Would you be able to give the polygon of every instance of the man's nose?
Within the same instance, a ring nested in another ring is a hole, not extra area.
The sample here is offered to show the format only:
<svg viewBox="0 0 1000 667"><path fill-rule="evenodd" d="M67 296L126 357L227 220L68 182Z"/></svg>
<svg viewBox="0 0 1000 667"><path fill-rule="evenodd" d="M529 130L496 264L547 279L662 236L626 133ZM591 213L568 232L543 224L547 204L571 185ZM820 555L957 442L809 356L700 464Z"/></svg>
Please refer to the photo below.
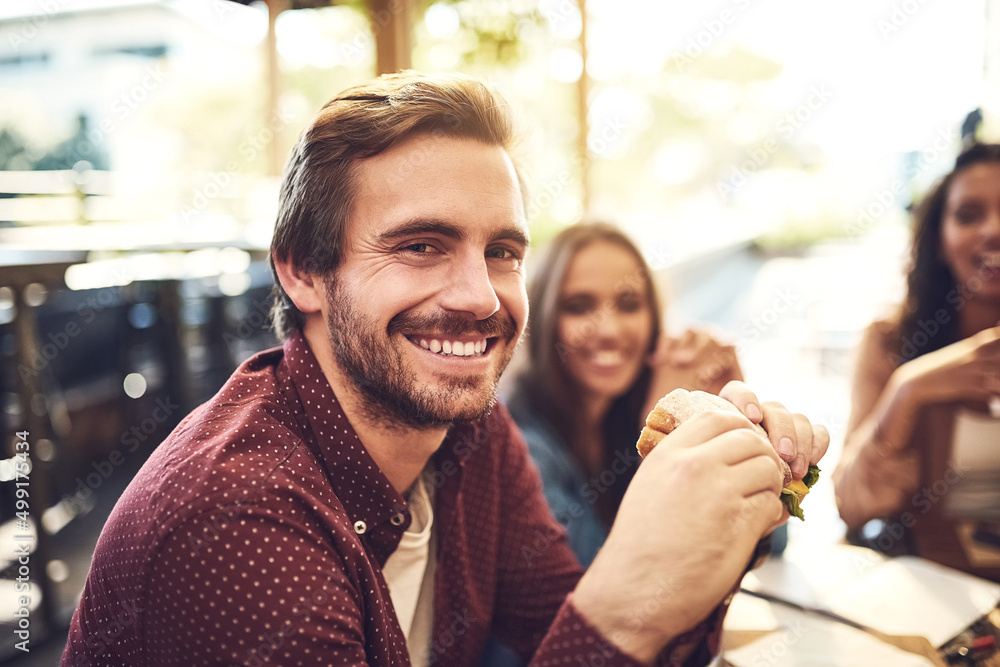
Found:
<svg viewBox="0 0 1000 667"><path fill-rule="evenodd" d="M456 261L449 276L449 283L442 295L442 307L448 310L468 313L478 320L484 320L498 311L501 304L491 281L485 257L461 259Z"/></svg>

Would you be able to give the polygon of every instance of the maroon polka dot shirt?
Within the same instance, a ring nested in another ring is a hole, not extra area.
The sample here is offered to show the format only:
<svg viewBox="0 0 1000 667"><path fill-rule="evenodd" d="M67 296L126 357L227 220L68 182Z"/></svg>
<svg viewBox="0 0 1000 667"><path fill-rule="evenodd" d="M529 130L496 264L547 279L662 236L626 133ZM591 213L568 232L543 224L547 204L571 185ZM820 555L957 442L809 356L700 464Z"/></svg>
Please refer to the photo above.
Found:
<svg viewBox="0 0 1000 667"><path fill-rule="evenodd" d="M61 665L409 665L408 651L381 570L411 521L407 505L374 463L344 415L311 350L300 335L292 335L282 347L260 353L243 364L214 398L191 413L153 454L118 501L99 539L83 596L74 615ZM439 543L434 596L435 614L429 654L434 665L475 665L491 632L536 665L637 664L619 652L575 610L570 593L582 572L542 497L539 477L506 410L500 407L475 424L455 425L434 457L435 515Z"/></svg>

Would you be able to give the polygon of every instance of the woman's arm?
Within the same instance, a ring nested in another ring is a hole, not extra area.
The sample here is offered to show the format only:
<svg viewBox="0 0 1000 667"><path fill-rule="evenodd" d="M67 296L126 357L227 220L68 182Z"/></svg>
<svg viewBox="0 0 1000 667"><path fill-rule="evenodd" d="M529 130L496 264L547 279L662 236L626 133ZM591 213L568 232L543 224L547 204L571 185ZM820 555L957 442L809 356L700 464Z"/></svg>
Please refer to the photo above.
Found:
<svg viewBox="0 0 1000 667"><path fill-rule="evenodd" d="M992 327L894 368L893 364L899 353L897 339L889 334L887 324L879 323L867 328L860 347L853 391L853 408L841 462L834 474L838 504L842 517L850 528L857 528L869 519L898 511L919 483L919 453L912 449L915 424L920 413L926 406L970 401L985 405L1000 389L1000 327Z"/></svg>
<svg viewBox="0 0 1000 667"><path fill-rule="evenodd" d="M891 335L885 322L876 322L865 329L858 352L852 387L852 406L842 455L833 476L839 512L849 528L856 529L872 518L890 514L900 509L908 495L916 489L919 481L919 460L916 453L908 449L917 407L907 387L893 381L895 370Z"/></svg>

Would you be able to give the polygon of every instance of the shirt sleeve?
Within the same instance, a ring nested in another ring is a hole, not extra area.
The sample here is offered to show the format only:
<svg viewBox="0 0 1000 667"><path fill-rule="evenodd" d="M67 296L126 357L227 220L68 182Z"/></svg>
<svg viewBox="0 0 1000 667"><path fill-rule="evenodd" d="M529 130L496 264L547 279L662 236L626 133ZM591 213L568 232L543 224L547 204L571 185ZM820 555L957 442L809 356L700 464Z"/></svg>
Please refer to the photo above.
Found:
<svg viewBox="0 0 1000 667"><path fill-rule="evenodd" d="M156 667L199 664L212 665L253 664L307 665L322 663L342 665L365 665L365 632L378 632L379 610L369 610L370 627L365 627L366 614L359 593L349 577L343 560L304 524L293 523L264 508L251 506L232 511L198 515L171 531L151 565L144 617L150 619L145 628L146 664Z"/></svg>

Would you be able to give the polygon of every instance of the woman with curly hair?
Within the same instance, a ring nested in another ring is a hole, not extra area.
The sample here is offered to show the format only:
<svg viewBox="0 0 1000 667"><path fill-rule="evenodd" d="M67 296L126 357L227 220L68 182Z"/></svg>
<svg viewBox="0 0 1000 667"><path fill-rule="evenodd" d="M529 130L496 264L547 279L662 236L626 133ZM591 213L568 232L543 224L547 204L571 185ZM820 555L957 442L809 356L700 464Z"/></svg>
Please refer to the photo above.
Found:
<svg viewBox="0 0 1000 667"><path fill-rule="evenodd" d="M897 525L909 529L938 515L947 502L942 484L955 482L956 473L947 469L956 414L962 410L986 412L991 401L1000 401L1000 317L1000 145L975 144L958 156L954 167L924 200L915 217L906 295L895 316L868 325L859 348L853 382L852 405L843 454L833 477L840 514L852 532L872 519L892 517ZM934 480L943 480L930 495L919 491ZM902 529L892 537L898 544Z"/></svg>

